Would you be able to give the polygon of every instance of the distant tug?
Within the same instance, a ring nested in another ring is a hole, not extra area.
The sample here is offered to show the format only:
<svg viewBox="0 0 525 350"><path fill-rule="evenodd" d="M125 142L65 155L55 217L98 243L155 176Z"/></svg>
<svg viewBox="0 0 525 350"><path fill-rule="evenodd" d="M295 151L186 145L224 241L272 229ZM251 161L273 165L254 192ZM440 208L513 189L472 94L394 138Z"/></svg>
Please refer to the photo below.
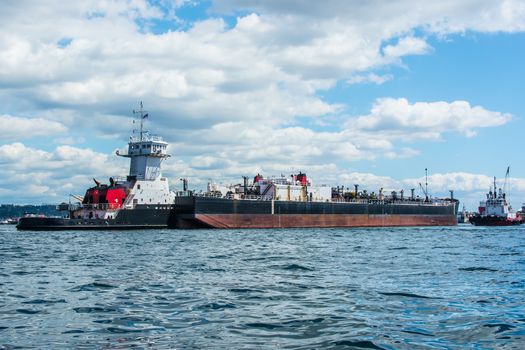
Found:
<svg viewBox="0 0 525 350"><path fill-rule="evenodd" d="M523 223L523 217L519 214L513 212L511 207L507 201L506 193L500 188L497 191L496 184L496 177L494 177L493 189L490 190L486 195L486 200L480 202L478 212L469 218L470 223L477 226L504 226L519 225ZM509 167L507 170L505 182L506 184L509 174Z"/></svg>
<svg viewBox="0 0 525 350"><path fill-rule="evenodd" d="M441 226L456 225L458 201L451 196L444 199L430 198L424 188L425 198L415 197L413 188L407 197L403 191L385 191L381 188L377 194L358 190L358 184L353 191L342 187L331 187L324 185L314 185L303 172L287 177L267 178L258 174L250 184L246 176L243 183L226 187L210 183L205 192L196 193L187 189L187 181L183 180L183 191L176 194L169 190L168 180L161 175L161 163L167 156L167 143L143 130L143 122L147 115L140 104L142 109L136 112L140 119L140 137L131 137L126 154L116 154L130 158L130 174L124 179L110 178L109 184L104 185L95 180L96 186L88 189L77 205L65 204L58 206L69 213L66 218L40 217L23 217L17 226L19 230L69 230L169 228L282 228L305 227L373 227L396 226Z"/></svg>

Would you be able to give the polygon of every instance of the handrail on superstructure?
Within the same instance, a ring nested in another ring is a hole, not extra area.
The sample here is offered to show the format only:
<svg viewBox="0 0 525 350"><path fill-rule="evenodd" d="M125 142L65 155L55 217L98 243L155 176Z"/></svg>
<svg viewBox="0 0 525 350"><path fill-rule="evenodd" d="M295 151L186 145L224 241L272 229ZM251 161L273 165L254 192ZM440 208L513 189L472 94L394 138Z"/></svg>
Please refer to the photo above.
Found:
<svg viewBox="0 0 525 350"><path fill-rule="evenodd" d="M136 143L139 142L165 142L161 136L155 135L144 134L142 138L142 140L140 137L136 136L131 136L130 138L130 142Z"/></svg>

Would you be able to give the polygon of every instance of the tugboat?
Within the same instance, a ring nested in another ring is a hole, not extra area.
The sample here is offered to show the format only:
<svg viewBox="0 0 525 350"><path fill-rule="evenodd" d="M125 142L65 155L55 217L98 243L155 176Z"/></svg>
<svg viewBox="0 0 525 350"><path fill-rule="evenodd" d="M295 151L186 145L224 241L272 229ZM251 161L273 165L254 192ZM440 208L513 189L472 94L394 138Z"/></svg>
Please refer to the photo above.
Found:
<svg viewBox="0 0 525 350"><path fill-rule="evenodd" d="M173 206L175 194L169 190L168 179L161 175L161 162L170 156L167 152L168 143L158 136L149 134L144 128L144 122L148 115L144 109L141 101L139 110L133 112L140 121L140 129L138 136L132 135L128 144L128 150L126 154L122 154L117 151L118 156L130 158L130 166L129 173L126 178L111 177L108 185L94 179L95 185L87 190L84 196L73 196L80 202L76 204L61 203L57 209L66 213L65 217L51 217L29 216L20 218L17 226L18 230L66 230L125 229L160 228L168 227L173 219Z"/></svg>
<svg viewBox="0 0 525 350"><path fill-rule="evenodd" d="M493 186L486 195L486 200L480 202L477 213L470 217L469 222L476 226L504 226L519 225L523 223L523 219L521 215L516 214L512 209L510 205L507 201L506 193L500 188L496 190L496 177L494 177ZM510 168L508 168L505 179L505 187L508 177Z"/></svg>

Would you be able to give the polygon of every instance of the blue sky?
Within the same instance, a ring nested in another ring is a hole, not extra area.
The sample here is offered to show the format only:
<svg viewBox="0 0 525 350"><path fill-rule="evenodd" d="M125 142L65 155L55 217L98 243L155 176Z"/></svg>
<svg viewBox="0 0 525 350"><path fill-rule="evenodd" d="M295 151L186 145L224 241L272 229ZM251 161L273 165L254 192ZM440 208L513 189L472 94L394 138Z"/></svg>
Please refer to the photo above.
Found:
<svg viewBox="0 0 525 350"><path fill-rule="evenodd" d="M102 179L127 172L126 160L114 156L115 149L124 149L132 126L132 111L142 99L150 114L148 128L169 140L172 157L165 163L164 172L174 187L180 186L178 178L189 177L190 187L203 188L208 179L229 183L259 172L272 176L299 170L306 171L316 183L351 186L356 182L367 188L407 189L418 185L428 167L432 194L443 197L452 188L471 211L489 187L491 176L503 177L507 166L511 165L510 194L515 208L525 201L525 164L521 161L525 111L522 85L525 80L525 2L520 0L492 1L471 0L446 1L421 7L416 0L404 0L391 3L333 0L321 3L297 0L135 1L87 1L71 4L50 0L36 4L24 1L7 4L0 17L4 24L0 30L0 95L4 104L0 108L0 203L52 203L66 200L69 193L82 194L94 177Z"/></svg>
<svg viewBox="0 0 525 350"><path fill-rule="evenodd" d="M500 33L464 33L450 36L443 40L432 38L428 41L433 48L433 52L427 55L407 57L403 60L406 67L393 69L394 79L381 85L353 85L349 88L340 90L326 97L339 101L352 99L356 101L353 106L359 105L355 113L366 113L374 99L379 96L404 97L411 101L444 101L465 100L488 109L513 114L513 120L499 127L480 129L476 137L467 138L454 133L446 134L441 142L419 142L414 146L422 152L419 156L402 160L403 165L396 169L404 176L409 177L415 163L420 170L426 166L436 172L461 171L490 174L499 177L505 173L507 166L511 164L513 176L523 176L525 172L525 164L516 158L518 150L524 147L523 139L525 108L520 90L520 86L525 79L525 70L521 62L525 62L525 35L521 33L512 34ZM375 163L364 161L359 168L370 166ZM382 169L381 174L389 176L387 167ZM388 165L393 166L400 160L394 160Z"/></svg>

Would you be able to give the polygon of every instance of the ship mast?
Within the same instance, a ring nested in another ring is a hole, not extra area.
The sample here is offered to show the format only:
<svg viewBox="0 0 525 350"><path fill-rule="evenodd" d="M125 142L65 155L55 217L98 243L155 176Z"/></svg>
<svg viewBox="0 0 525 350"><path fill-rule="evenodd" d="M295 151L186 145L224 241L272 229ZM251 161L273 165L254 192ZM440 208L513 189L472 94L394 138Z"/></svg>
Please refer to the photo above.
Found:
<svg viewBox="0 0 525 350"><path fill-rule="evenodd" d="M494 175L494 180L493 180L494 182L494 186L493 184L494 188L494 199L498 198L497 197L497 193L496 182L496 178Z"/></svg>
<svg viewBox="0 0 525 350"><path fill-rule="evenodd" d="M140 119L140 142L144 141L143 135L148 132L146 131L144 131L144 119L148 117L148 113L143 109L143 104L141 100L140 105L140 109L138 110L133 110L133 114L138 115Z"/></svg>
<svg viewBox="0 0 525 350"><path fill-rule="evenodd" d="M161 161L170 156L167 152L167 142L163 141L162 138L156 135L150 135L148 130L144 130L144 119L148 117L148 113L144 110L142 100L140 103L140 109L132 111L140 120L140 130L133 129L133 133L140 131L139 137L134 136L130 137L127 154L116 154L120 156L131 158L128 179L139 180L149 180L153 181L161 176Z"/></svg>

